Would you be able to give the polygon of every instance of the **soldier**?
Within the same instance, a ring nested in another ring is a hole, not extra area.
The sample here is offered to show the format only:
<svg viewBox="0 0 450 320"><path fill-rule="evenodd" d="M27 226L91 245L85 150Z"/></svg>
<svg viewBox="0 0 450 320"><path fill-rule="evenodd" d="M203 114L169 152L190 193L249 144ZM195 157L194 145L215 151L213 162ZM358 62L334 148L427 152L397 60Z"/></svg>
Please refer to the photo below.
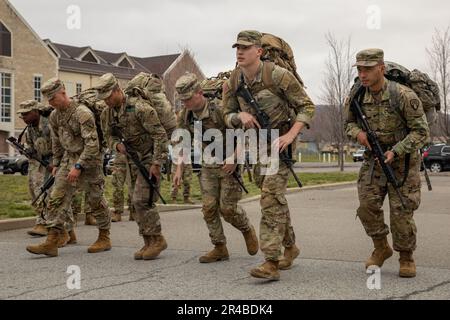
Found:
<svg viewBox="0 0 450 320"><path fill-rule="evenodd" d="M167 157L167 135L159 120L156 112L146 100L136 97L128 97L120 88L117 80L111 73L101 76L97 87L99 99L103 99L107 105L101 116L102 128L110 150L126 154L127 150L122 142L114 133L112 129L114 125L120 130L123 136L130 145L139 155L141 163L148 168L150 176L155 178L159 181L161 164ZM136 172L137 177L132 200L136 213L135 219L139 227L139 233L144 239L145 245L133 255L136 260L148 260L155 259L161 252L167 248L167 243L161 232L161 225L158 210L153 200L150 205L150 187L141 174ZM133 171L138 172L137 168L133 164Z"/></svg>
<svg viewBox="0 0 450 320"><path fill-rule="evenodd" d="M27 147L32 152L39 158L47 160L51 163L51 154L52 156L50 130L48 122L48 118L39 113L43 108L42 104L33 100L28 100L21 103L17 112L26 124L25 135L25 140ZM35 160L29 160L28 180L29 186L29 190L32 200L36 199L40 192L40 188L51 173L52 169L52 164L47 169ZM47 236L47 231L45 218L46 212L46 204L44 200L39 200L34 205L34 209L37 215L36 223L32 230L27 233L34 236Z"/></svg>
<svg viewBox="0 0 450 320"><path fill-rule="evenodd" d="M117 222L121 221L121 217L123 213L124 209L124 188L125 182L127 182L128 190L128 195L127 200L129 211L129 220L134 221L135 210L132 204L132 196L134 188L134 184L136 180L133 170L130 170L130 165L125 155L120 153L116 153L114 161L112 176L113 196L113 200L114 212L112 216L112 222ZM131 178L130 175L134 175Z"/></svg>
<svg viewBox="0 0 450 320"><path fill-rule="evenodd" d="M242 78L263 110L268 114L273 129L280 129L280 135L273 145L279 145L279 151L283 151L296 140L297 136L304 127L309 128L315 107L299 82L291 72L270 62L262 62L260 58L263 53L261 45L262 34L257 31L241 31L237 37L237 41L232 47L238 49L236 53L238 66L232 73L230 78L224 85L224 115L227 126L231 128L239 128L243 126L245 129L261 127L255 117L255 109L249 106L242 98L237 96L237 88ZM280 161L277 172L272 175L261 175L262 170L268 167L259 161L254 168L254 180L261 189L261 206L262 216L260 226L260 246L266 261L260 266L251 270L250 274L255 277L273 280L278 280L280 276L279 271L290 268L294 260L299 254L299 250L295 244L295 235L291 223L289 210L285 194L288 180L289 170L285 163ZM286 247L282 256L281 246ZM270 79L271 85L265 83Z"/></svg>
<svg viewBox="0 0 450 320"><path fill-rule="evenodd" d="M247 246L247 250L250 255L255 255L258 250L258 242L254 228L250 223L243 208L237 204L243 194L239 184L231 174L237 169L236 164L224 165L218 163L208 164L203 162L200 178L203 205L202 210L214 249L199 258L200 263L209 263L229 259L226 241L220 217L222 215L225 220L242 232ZM192 136L194 132L194 121L200 121L204 132L209 129L219 129L224 137L226 128L221 108L204 97L197 77L193 74L188 74L181 77L176 83L176 90L184 106L178 119L178 128L189 130ZM177 164L177 169L172 182L177 186L181 184L183 164ZM203 149L209 144L203 143Z"/></svg>
<svg viewBox="0 0 450 320"><path fill-rule="evenodd" d="M387 240L389 229L384 222L384 216L382 208L385 197L389 195L390 215L390 221L394 250L400 252L400 265L399 276L404 277L413 277L417 274L412 252L416 249L416 227L413 217L413 212L419 207L421 182L419 174L420 160L417 150L425 145L429 139L429 129L421 102L411 89L385 78L384 52L380 49L368 49L359 52L356 57L356 62L359 78L365 90L360 104L371 128L377 135L380 143L385 152L386 162L392 167L399 182L407 175L400 192L405 200L406 208L402 208L400 199L391 185L387 185L387 180L380 166L369 151L364 154L365 159L359 173L358 184L358 192L360 205L356 212L368 235L372 238L375 249L366 263L366 268L372 265L381 267L386 259L392 256L393 252ZM349 137L370 149L366 133L362 129L355 115L350 108L351 100L355 97L353 92L346 102L346 132Z"/></svg>
<svg viewBox="0 0 450 320"><path fill-rule="evenodd" d="M89 191L88 201L96 219L99 230L98 239L88 249L89 254L112 249L109 236L110 222L110 214L106 200L103 195L104 189L104 179L102 171L102 160L100 152L94 114L84 105L68 97L63 84L59 79L53 78L44 83L41 89L42 94L47 97L49 102L55 109L50 116L49 120L51 131L54 169L52 173L55 177L55 183L48 204L48 215L47 226L49 230L46 241L39 245L32 245L27 247L28 251L35 254L44 254L48 256L58 256L57 244L59 239L62 235L65 223L73 224L71 205L75 192L79 187Z"/></svg>

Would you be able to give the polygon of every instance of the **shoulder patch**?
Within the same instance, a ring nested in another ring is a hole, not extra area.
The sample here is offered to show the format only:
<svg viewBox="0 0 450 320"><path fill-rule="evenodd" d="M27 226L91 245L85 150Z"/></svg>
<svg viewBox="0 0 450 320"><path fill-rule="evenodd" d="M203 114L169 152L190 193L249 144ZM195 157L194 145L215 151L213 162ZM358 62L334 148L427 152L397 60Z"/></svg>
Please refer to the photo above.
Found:
<svg viewBox="0 0 450 320"><path fill-rule="evenodd" d="M411 106L413 110L417 110L418 109L420 105L420 101L417 99L411 99L410 102L410 106Z"/></svg>
<svg viewBox="0 0 450 320"><path fill-rule="evenodd" d="M94 121L94 115L90 109L84 105L79 105L76 112L80 122L82 124L90 120Z"/></svg>

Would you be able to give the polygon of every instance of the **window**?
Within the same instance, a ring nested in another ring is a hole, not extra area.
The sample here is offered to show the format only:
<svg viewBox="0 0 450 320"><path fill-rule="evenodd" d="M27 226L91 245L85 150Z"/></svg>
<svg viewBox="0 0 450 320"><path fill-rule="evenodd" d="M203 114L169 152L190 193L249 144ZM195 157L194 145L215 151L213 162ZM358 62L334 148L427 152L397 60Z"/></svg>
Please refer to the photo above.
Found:
<svg viewBox="0 0 450 320"><path fill-rule="evenodd" d="M40 76L34 76L34 100L41 102L42 101L42 97L40 89L41 89L42 77Z"/></svg>
<svg viewBox="0 0 450 320"><path fill-rule="evenodd" d="M120 67L131 68L133 68L129 61L127 60L129 59L124 58L119 64Z"/></svg>
<svg viewBox="0 0 450 320"><path fill-rule="evenodd" d="M80 83L76 83L76 94L79 95L82 91L82 84Z"/></svg>
<svg viewBox="0 0 450 320"><path fill-rule="evenodd" d="M442 153L450 153L450 147L445 147L442 149Z"/></svg>
<svg viewBox="0 0 450 320"><path fill-rule="evenodd" d="M81 60L85 62L87 62L98 63L98 62L94 55L90 52L88 52Z"/></svg>
<svg viewBox="0 0 450 320"><path fill-rule="evenodd" d="M12 94L12 88L11 73L0 73L0 122L11 122L11 114Z"/></svg>
<svg viewBox="0 0 450 320"><path fill-rule="evenodd" d="M0 55L3 56L11 56L11 34L9 30L0 22Z"/></svg>

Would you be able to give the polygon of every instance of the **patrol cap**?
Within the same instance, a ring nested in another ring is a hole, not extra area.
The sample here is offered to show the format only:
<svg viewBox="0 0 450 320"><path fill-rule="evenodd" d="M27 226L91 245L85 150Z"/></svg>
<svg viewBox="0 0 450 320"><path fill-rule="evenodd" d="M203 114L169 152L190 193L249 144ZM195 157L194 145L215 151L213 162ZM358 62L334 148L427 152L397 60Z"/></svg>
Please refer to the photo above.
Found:
<svg viewBox="0 0 450 320"><path fill-rule="evenodd" d="M102 100L107 99L111 94L116 85L118 85L118 81L112 73L107 73L103 75L99 78L99 80L98 85L97 85L93 88L97 90L97 99Z"/></svg>
<svg viewBox="0 0 450 320"><path fill-rule="evenodd" d="M383 50L375 48L370 48L372 49L366 49L358 52L356 56L356 63L352 66L357 66L372 67L384 63L384 54Z"/></svg>
<svg viewBox="0 0 450 320"><path fill-rule="evenodd" d="M253 30L246 30L239 32L236 43L234 43L232 47L233 49L239 45L245 46L249 46L256 45L261 46L261 41L262 35L259 31Z"/></svg>
<svg viewBox="0 0 450 320"><path fill-rule="evenodd" d="M41 89L41 93L45 96L46 96L48 100L51 100L57 92L65 88L63 82L57 78L51 78L42 85Z"/></svg>
<svg viewBox="0 0 450 320"><path fill-rule="evenodd" d="M33 110L40 110L44 107L37 101L33 100L27 100L20 103L19 108L16 113L19 114L21 114L29 112Z"/></svg>
<svg viewBox="0 0 450 320"><path fill-rule="evenodd" d="M189 100L194 94L200 90L201 90L200 83L196 75L192 73L187 73L179 78L176 82L175 87L180 99L183 100Z"/></svg>

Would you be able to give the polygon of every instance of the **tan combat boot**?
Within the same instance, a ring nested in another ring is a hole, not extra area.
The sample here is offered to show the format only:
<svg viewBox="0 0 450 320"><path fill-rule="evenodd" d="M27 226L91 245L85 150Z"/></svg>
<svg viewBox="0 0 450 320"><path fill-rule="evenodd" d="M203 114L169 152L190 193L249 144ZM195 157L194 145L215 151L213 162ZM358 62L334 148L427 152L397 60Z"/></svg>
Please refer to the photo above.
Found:
<svg viewBox="0 0 450 320"><path fill-rule="evenodd" d="M69 230L68 236L69 234L69 239L67 243L68 244L76 244L77 242L77 241L76 235L73 228L70 232Z"/></svg>
<svg viewBox="0 0 450 320"><path fill-rule="evenodd" d="M390 247L386 237L385 237L381 239L373 239L373 241L375 249L372 254L368 259L366 262L366 270L370 265L375 265L381 268L383 264L385 260L386 260L393 255L393 251L391 247Z"/></svg>
<svg viewBox="0 0 450 320"><path fill-rule="evenodd" d="M177 199L177 197L176 196L172 196L172 198L171 198L173 203L176 203Z"/></svg>
<svg viewBox="0 0 450 320"><path fill-rule="evenodd" d="M227 248L225 244L216 244L213 250L204 255L199 258L199 262L202 263L210 263L220 261L224 261L229 259L229 256Z"/></svg>
<svg viewBox="0 0 450 320"><path fill-rule="evenodd" d="M95 243L94 243L88 248L88 252L91 253L96 253L104 251L107 251L111 249L111 242L109 237L110 231L109 233L109 229L99 229L99 233L98 238Z"/></svg>
<svg viewBox="0 0 450 320"><path fill-rule="evenodd" d="M266 260L262 265L258 267L251 270L250 273L253 277L266 279L271 280L279 280L280 276L280 274L278 268L279 262L277 261Z"/></svg>
<svg viewBox="0 0 450 320"><path fill-rule="evenodd" d="M149 245L144 251L142 255L143 259L146 260L151 260L156 258L161 252L167 248L167 243L165 239L162 235L158 235L156 236L150 236L150 241Z"/></svg>
<svg viewBox="0 0 450 320"><path fill-rule="evenodd" d="M194 204L194 203L190 198L189 196L185 196L184 199L184 204Z"/></svg>
<svg viewBox="0 0 450 320"><path fill-rule="evenodd" d="M417 276L416 275L416 266L413 257L413 252L411 251L400 251L400 257L399 261L400 263L399 276L408 278Z"/></svg>
<svg viewBox="0 0 450 320"><path fill-rule="evenodd" d="M67 243L69 239L69 235L65 228L60 232L59 236L58 243L57 242L58 248L60 248L64 247Z"/></svg>
<svg viewBox="0 0 450 320"><path fill-rule="evenodd" d="M150 237L152 236L143 236L144 242L144 246L138 251L134 254L134 259L137 260L142 260L143 258L143 254L144 252L148 247L151 243L152 238Z"/></svg>
<svg viewBox="0 0 450 320"><path fill-rule="evenodd" d="M40 224L36 224L32 229L27 232L29 235L36 236L46 236L48 233L48 231L45 225Z"/></svg>
<svg viewBox="0 0 450 320"><path fill-rule="evenodd" d="M55 257L58 256L58 245L57 247L59 236L60 230L56 228L50 228L46 239L44 243L37 245L31 245L26 247L26 250L31 253L36 254L44 254L51 257Z"/></svg>
<svg viewBox="0 0 450 320"><path fill-rule="evenodd" d="M279 270L286 270L291 268L293 263L294 259L298 257L300 250L294 243L293 246L285 248L283 257L279 262Z"/></svg>
<svg viewBox="0 0 450 320"><path fill-rule="evenodd" d="M115 212L112 213L111 222L120 222L121 220L121 213Z"/></svg>
<svg viewBox="0 0 450 320"><path fill-rule="evenodd" d="M255 255L258 251L259 247L258 246L258 238L257 238L255 230L253 226L250 226L250 229L247 231L243 232L243 234L245 241L247 249L247 252L251 255Z"/></svg>

